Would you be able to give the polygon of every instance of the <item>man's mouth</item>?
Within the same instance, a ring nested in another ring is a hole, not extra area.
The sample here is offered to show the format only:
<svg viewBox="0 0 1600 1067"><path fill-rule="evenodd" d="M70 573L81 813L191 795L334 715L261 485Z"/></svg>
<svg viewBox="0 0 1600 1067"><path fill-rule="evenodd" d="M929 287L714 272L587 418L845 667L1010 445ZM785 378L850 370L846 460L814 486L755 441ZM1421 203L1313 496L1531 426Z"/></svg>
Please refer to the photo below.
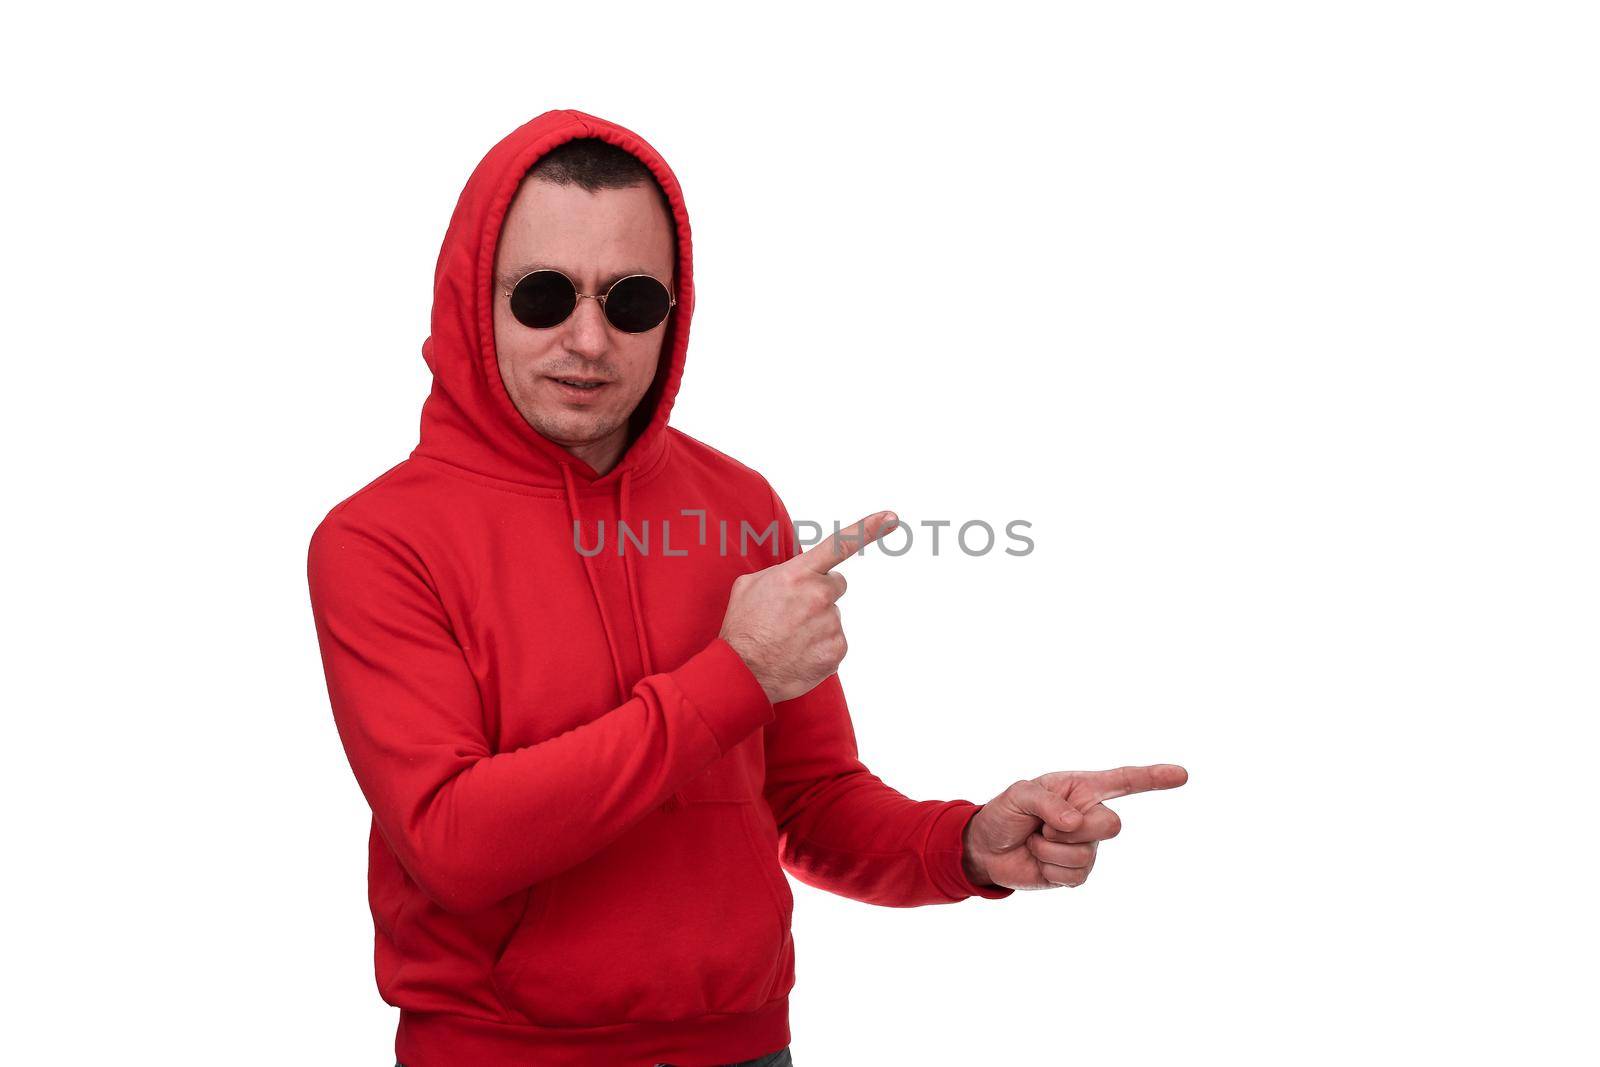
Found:
<svg viewBox="0 0 1600 1067"><path fill-rule="evenodd" d="M608 383L603 379L560 377L551 376L551 380L570 388L586 392L591 392Z"/></svg>

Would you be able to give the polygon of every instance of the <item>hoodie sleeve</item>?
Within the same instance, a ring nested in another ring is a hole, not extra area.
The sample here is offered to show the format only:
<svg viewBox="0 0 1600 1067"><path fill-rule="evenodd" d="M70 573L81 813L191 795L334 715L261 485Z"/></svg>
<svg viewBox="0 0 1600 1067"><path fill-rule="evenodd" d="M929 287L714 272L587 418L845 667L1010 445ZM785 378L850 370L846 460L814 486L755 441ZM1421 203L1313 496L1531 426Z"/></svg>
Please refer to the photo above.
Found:
<svg viewBox="0 0 1600 1067"><path fill-rule="evenodd" d="M968 800L914 801L885 784L860 761L849 711L837 673L804 695L775 705L775 721L765 729L766 779L764 793L779 829L782 863L789 872L809 885L868 903L897 907L956 902L972 896L998 900L1015 892L1011 888L970 882L962 864L964 828L981 806ZM782 500L772 493L783 560L797 554L793 525Z"/></svg>
<svg viewBox="0 0 1600 1067"><path fill-rule="evenodd" d="M424 566L407 552L342 520L336 509L312 537L307 565L311 600L335 724L348 758L382 836L420 890L446 911L475 912L589 858L663 803L673 791L775 716L773 705L741 657L717 637L675 669L641 678L626 702L559 736L512 751L493 753L485 735L477 686Z"/></svg>

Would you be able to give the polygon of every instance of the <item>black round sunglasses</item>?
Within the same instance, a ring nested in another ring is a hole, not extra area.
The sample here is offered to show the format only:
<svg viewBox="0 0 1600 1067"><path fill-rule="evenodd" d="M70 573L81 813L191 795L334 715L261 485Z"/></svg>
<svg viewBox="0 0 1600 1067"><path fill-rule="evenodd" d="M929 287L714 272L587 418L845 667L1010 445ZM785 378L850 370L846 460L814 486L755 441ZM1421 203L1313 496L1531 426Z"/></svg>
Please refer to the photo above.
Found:
<svg viewBox="0 0 1600 1067"><path fill-rule="evenodd" d="M510 310L518 322L532 329L548 329L561 324L574 312L579 298L598 300L606 319L619 331L632 334L647 332L663 322L676 302L666 285L652 276L643 274L628 275L613 282L602 295L582 294L565 274L556 269L539 269L526 274L506 293L510 299Z"/></svg>

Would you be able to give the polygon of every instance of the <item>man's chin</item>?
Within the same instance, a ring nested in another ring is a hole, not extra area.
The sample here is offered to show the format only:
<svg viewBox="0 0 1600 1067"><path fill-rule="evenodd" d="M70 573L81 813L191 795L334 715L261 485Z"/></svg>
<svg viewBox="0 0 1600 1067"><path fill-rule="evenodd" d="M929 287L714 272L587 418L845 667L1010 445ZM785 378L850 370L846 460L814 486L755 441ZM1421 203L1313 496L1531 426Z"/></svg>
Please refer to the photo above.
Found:
<svg viewBox="0 0 1600 1067"><path fill-rule="evenodd" d="M608 417L608 413L577 413L569 411L546 411L535 412L531 418L526 411L523 416L537 432L561 447L569 449L597 444L614 434L622 426L622 420Z"/></svg>

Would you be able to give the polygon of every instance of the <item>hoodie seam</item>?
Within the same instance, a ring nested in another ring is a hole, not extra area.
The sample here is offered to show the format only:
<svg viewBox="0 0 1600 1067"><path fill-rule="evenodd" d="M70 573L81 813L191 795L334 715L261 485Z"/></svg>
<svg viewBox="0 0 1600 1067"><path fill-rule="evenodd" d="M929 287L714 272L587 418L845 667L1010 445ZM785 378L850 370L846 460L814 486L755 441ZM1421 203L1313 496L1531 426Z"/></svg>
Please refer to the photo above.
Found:
<svg viewBox="0 0 1600 1067"><path fill-rule="evenodd" d="M963 831L980 806L964 800L952 800L947 802L929 823L919 852L924 875L933 886L953 902L959 902L977 894L966 890L965 885L968 881L964 874L960 880L963 886L963 895L952 896L949 889L935 874L931 864L931 856L956 856L958 865L964 853L964 847L951 848L931 848L933 835L939 824L952 810L968 807L972 809L962 816Z"/></svg>
<svg viewBox="0 0 1600 1067"><path fill-rule="evenodd" d="M642 1028L675 1027L693 1021L725 1018L742 1018L754 1013L750 1011L711 1012L662 1020L639 1020L590 1025L555 1026L531 1023L511 1017L483 1015L451 1010L430 1010L402 1007L398 1009L415 1015L447 1016L527 1030L561 1033L595 1031L615 1031ZM791 993L783 993L764 1000L756 1010L786 998Z"/></svg>
<svg viewBox="0 0 1600 1067"><path fill-rule="evenodd" d="M565 499L565 491L560 487L544 487L502 479L460 466L434 456L414 454L411 458L420 462L438 466L446 473L472 483L516 495L540 497L557 500Z"/></svg>
<svg viewBox="0 0 1600 1067"><path fill-rule="evenodd" d="M432 455L413 453L409 459L437 466L447 473L469 482L516 495L538 497L563 501L566 495L564 486L541 486L504 479L467 468ZM633 472L633 485L637 487L652 480L665 466L673 447L671 436L665 436L659 457L647 467ZM357 496L380 483L404 465L404 461L352 496Z"/></svg>
<svg viewBox="0 0 1600 1067"><path fill-rule="evenodd" d="M374 490L394 476L406 465L404 460L391 467L364 486L349 495L334 505L324 516L324 521L337 515L354 501Z"/></svg>

